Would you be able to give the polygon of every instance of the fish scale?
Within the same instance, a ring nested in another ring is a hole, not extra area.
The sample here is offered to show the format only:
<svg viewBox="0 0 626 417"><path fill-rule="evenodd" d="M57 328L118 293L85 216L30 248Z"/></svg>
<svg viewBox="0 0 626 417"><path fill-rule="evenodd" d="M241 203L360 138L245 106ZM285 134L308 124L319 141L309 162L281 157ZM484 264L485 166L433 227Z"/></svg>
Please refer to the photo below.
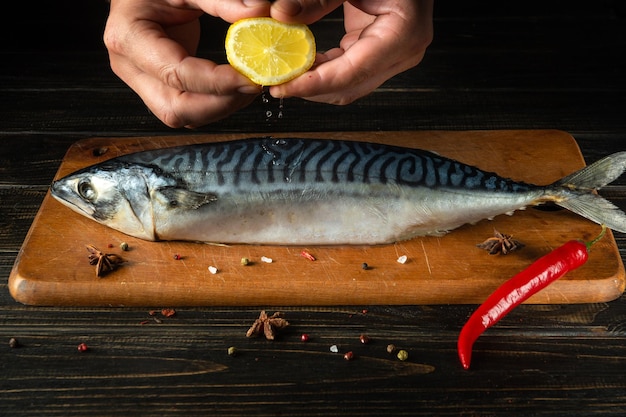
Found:
<svg viewBox="0 0 626 417"><path fill-rule="evenodd" d="M73 210L130 235L150 240L186 240L229 243L282 244L373 244L388 243L423 235L441 234L463 225L533 205L552 202L616 230L626 231L626 215L610 203L589 190L600 187L621 175L626 167L626 153L615 154L551 185L542 186L518 182L427 151L366 142L298 138L280 139L265 137L151 150L122 156L81 170L55 182L52 186L52 195Z"/></svg>

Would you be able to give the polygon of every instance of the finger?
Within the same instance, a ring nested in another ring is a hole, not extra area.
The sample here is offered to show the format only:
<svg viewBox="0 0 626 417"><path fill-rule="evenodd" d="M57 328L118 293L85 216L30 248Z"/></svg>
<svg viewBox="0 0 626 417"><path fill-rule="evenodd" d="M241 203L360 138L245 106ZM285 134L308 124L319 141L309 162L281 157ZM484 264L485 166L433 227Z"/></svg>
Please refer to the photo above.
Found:
<svg viewBox="0 0 626 417"><path fill-rule="evenodd" d="M192 57L198 38L197 18L204 12L198 9L185 9L184 3L179 7L171 7L165 2L157 2L113 0L104 36L113 71L142 97L147 106L166 124L173 127L202 125L219 119L250 103L260 91L259 87L227 65L218 65L210 61ZM216 3L233 5L232 9L243 8L243 2L238 0L224 0ZM259 7L249 8L248 13L256 13ZM269 5L265 4L265 11L269 14Z"/></svg>
<svg viewBox="0 0 626 417"><path fill-rule="evenodd" d="M148 23L144 29L135 34L134 41L124 46L118 56L131 57L134 65L142 72L150 75L172 88L183 91L212 94L227 94L246 89L251 92L257 87L248 79L235 71L224 71L221 67L210 61L189 56L184 47L167 36L158 25ZM111 61L113 70L125 81L129 80L120 74L113 59Z"/></svg>
<svg viewBox="0 0 626 417"><path fill-rule="evenodd" d="M341 5L344 0L275 0L271 5L270 14L274 19L285 22L292 22L310 24L318 20L331 12Z"/></svg>
<svg viewBox="0 0 626 417"><path fill-rule="evenodd" d="M271 0L222 0L218 1L212 0L196 0L189 2L192 6L205 12L213 16L222 18L224 20L231 23L244 18L255 17L261 17L270 16L270 12Z"/></svg>
<svg viewBox="0 0 626 417"><path fill-rule="evenodd" d="M328 65L323 65L288 83L270 88L270 95L277 98L298 97L311 101L340 105L349 104L371 92L386 80L382 73L378 76L373 76L362 80L350 77L355 71L347 70L347 65L330 65L330 60ZM331 64L336 64L344 60L333 60ZM341 75L339 71L345 71Z"/></svg>
<svg viewBox="0 0 626 417"><path fill-rule="evenodd" d="M182 126L192 128L202 126L217 121L246 106L254 100L255 96L238 94L226 95L213 95L183 92L170 88L147 76L145 80L140 81L139 91L146 89L152 92L152 94L145 94L139 93L140 97L145 97L144 102L153 113L167 126L177 128Z"/></svg>
<svg viewBox="0 0 626 417"><path fill-rule="evenodd" d="M219 94L230 93L242 89L251 91L254 87L253 83L239 73L231 72L227 78L215 79L211 72L216 65L210 61L190 57L190 49L195 49L195 45L190 42L198 36L197 17L203 12L199 10L177 9L161 5L139 7L141 2L136 2L114 2L105 30L105 40L109 53L132 60L136 67L171 87L184 91ZM233 6L238 4L242 8L243 1L229 0L209 3L229 4ZM189 43L181 46L180 39L186 39ZM177 39L172 39L168 32L175 33ZM256 10L256 8L249 8L248 12ZM127 17L134 16L133 20ZM186 34L181 32L187 30Z"/></svg>
<svg viewBox="0 0 626 417"><path fill-rule="evenodd" d="M168 86L157 79L133 66L130 62L122 60L118 65L123 79L128 79L128 84L142 99L155 116L168 126L176 128L184 126L195 127L207 124L221 119L251 103L257 94L243 94L236 92L231 94L217 95L189 92L185 92ZM235 70L224 64L216 72L226 73Z"/></svg>
<svg viewBox="0 0 626 417"><path fill-rule="evenodd" d="M185 24L168 27L164 29L168 36L178 42L186 50L189 55L195 55L200 39L200 31L201 29L199 20L196 19Z"/></svg>
<svg viewBox="0 0 626 417"><path fill-rule="evenodd" d="M432 27L428 24L413 26L409 20L400 18L395 14L377 15L375 22L365 27L364 31L354 30L346 34L341 42L341 47L329 51L318 59L317 64L312 70L285 84L273 87L270 92L273 96L280 97L299 96L310 100L338 104L347 104L369 93L393 76L418 64L422 59L427 46L431 40ZM361 24L369 22L370 18L364 17Z"/></svg>
<svg viewBox="0 0 626 417"><path fill-rule="evenodd" d="M371 92L389 78L413 65L413 62L398 62L398 58L389 53L391 47L378 39L369 37L360 39L345 52L339 48L333 49L324 54L315 67L301 76L287 83L270 88L270 95L277 97L287 97L294 96L306 98L313 101L319 101L341 105L348 104ZM414 57L415 61L422 58Z"/></svg>

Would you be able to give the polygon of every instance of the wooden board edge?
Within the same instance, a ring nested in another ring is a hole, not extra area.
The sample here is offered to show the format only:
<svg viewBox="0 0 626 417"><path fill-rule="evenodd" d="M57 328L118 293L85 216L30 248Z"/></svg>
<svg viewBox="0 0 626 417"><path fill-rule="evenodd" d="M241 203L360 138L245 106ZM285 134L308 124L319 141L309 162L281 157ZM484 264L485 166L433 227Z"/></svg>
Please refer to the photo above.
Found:
<svg viewBox="0 0 626 417"><path fill-rule="evenodd" d="M212 302L211 291L201 291L207 297L199 299L197 292L190 296L180 292L175 295L162 293L157 287L149 294L145 294L139 303L134 295L139 289L123 283L126 287L125 296L116 291L109 293L103 290L99 293L98 300L88 297L81 297L80 294L93 294L93 286L85 283L76 283L74 289L74 297L68 297L56 282L31 280L22 276L18 269L12 274L9 284L11 294L15 300L25 305L40 306L59 306L78 307L82 306L125 307L171 306L176 307L216 307L274 305L275 301L273 292L253 290L254 294L241 294L231 297L225 302ZM429 296L430 292L424 290L428 283L408 288L400 295L374 294L370 292L337 294L329 289L311 292L307 298L295 299L289 304L296 306L369 305L431 305L454 304L481 304L484 300L484 294L495 290L503 281L494 281L483 283L483 287L477 287L472 280L460 284L458 280L440 280L437 285L440 289L450 294L444 303L439 297ZM610 302L620 297L625 289L625 276L623 266L617 275L600 280L584 281L590 293L582 295L579 290L581 284L579 280L559 280L529 299L525 304L573 304Z"/></svg>
<svg viewBox="0 0 626 417"><path fill-rule="evenodd" d="M263 297L241 299L236 298L226 302L215 303L208 300L187 299L179 296L175 298L157 295L152 298L145 298L140 302L136 302L130 297L109 297L102 293L98 302L91 299L87 302L85 298L78 297L70 299L61 295L54 297L48 295L56 293L54 283L34 282L21 278L18 273L13 280L10 288L11 294L17 302L30 306L89 307L161 307L165 306L176 307L249 307L261 305L273 305L277 303ZM624 291L623 281L612 279L608 282L598 281L589 291L595 291L596 295L592 298L587 296L582 297L574 291L569 291L567 280L562 285L554 285L552 289L538 294L525 303L538 305L579 304L609 302L618 298ZM456 300L452 297L444 303L440 301L427 298L416 299L409 296L396 297L392 300L369 296L333 299L332 301L315 298L309 298L305 300L295 300L289 304L293 306L375 305L435 305L452 304L456 305L467 304L477 305L482 303L483 299L473 298L464 295L462 299ZM449 283L450 289L458 283ZM49 294L41 298L37 294ZM445 287L444 282L439 285Z"/></svg>

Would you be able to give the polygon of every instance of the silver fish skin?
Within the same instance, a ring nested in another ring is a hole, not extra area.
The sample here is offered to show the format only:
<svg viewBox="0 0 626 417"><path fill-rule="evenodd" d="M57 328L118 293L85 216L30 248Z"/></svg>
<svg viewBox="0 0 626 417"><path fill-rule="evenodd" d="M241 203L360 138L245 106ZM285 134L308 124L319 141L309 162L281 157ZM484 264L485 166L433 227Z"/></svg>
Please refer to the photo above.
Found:
<svg viewBox="0 0 626 417"><path fill-rule="evenodd" d="M426 151L372 143L318 139L249 138L241 140L166 148L124 155L78 171L54 182L50 193L69 208L98 222L132 236L148 240L180 240L204 242L291 245L381 244L400 241L423 235L440 235L468 223L473 223L530 206L552 202L615 230L626 232L626 215L611 203L592 192L619 177L626 168L626 152L613 154L550 185L542 186L514 181Z"/></svg>

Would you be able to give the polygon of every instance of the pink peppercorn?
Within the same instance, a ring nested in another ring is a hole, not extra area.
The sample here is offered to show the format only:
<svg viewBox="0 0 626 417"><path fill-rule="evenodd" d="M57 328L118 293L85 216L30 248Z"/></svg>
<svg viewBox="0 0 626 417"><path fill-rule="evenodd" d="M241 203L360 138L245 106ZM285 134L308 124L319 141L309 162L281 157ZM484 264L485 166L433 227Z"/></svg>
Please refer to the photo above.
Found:
<svg viewBox="0 0 626 417"><path fill-rule="evenodd" d="M312 254L305 250L304 249L301 253L301 256L311 261L315 261L317 259Z"/></svg>

